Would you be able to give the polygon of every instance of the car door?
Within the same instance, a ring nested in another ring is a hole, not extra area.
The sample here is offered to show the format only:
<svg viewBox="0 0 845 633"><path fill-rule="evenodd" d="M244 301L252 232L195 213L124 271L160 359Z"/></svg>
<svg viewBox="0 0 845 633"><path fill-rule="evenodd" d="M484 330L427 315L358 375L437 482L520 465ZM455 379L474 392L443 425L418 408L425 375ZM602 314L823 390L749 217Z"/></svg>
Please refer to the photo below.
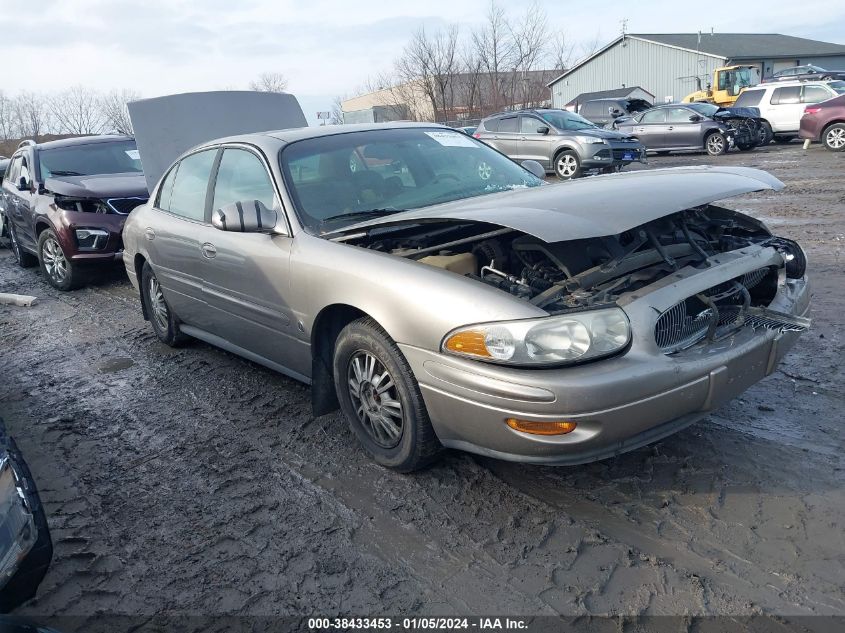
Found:
<svg viewBox="0 0 845 633"><path fill-rule="evenodd" d="M767 109L768 119L774 132L785 132L798 131L800 124L800 119L803 114L804 106L801 102L801 86L783 86L774 89L769 100L770 108Z"/></svg>
<svg viewBox="0 0 845 633"><path fill-rule="evenodd" d="M209 201L207 194L211 176L218 153L217 147L196 152L185 157L175 164L165 176L156 196L148 224L144 229L150 264L154 270L169 306L179 318L187 324L207 330L209 324L208 311L205 306L200 271L203 262L201 234L204 227L210 227Z"/></svg>
<svg viewBox="0 0 845 633"><path fill-rule="evenodd" d="M550 126L538 117L527 115L520 115L520 135L516 153L519 160L536 160L548 170L551 166L550 158L551 142L549 136ZM542 134L537 130L546 128L546 133Z"/></svg>
<svg viewBox="0 0 845 633"><path fill-rule="evenodd" d="M36 253L37 247L33 218L35 198L33 191L33 172L31 168L32 156L25 150L15 156L7 190L7 198L12 219L15 225L15 232L19 244ZM25 183L26 187L22 189L18 186Z"/></svg>
<svg viewBox="0 0 845 633"><path fill-rule="evenodd" d="M17 224L19 217L17 206L18 195L17 190L18 175L19 173L21 156L18 154L12 157L6 171L2 185L2 190L4 213L9 223L13 221Z"/></svg>
<svg viewBox="0 0 845 633"><path fill-rule="evenodd" d="M502 153L512 158L517 158L518 151L519 129L519 119L518 115L501 117L498 121L498 126L497 131L493 133L492 139L484 139L487 143Z"/></svg>
<svg viewBox="0 0 845 633"><path fill-rule="evenodd" d="M681 107L666 109L666 129L663 144L665 148L678 148L701 147L703 143L701 128L701 116L689 109ZM692 117L695 121L690 120Z"/></svg>
<svg viewBox="0 0 845 633"><path fill-rule="evenodd" d="M666 113L664 109L655 109L644 112L632 128L632 133L645 145L647 149L659 149L664 147L667 126L666 119Z"/></svg>
<svg viewBox="0 0 845 633"><path fill-rule="evenodd" d="M286 234L284 214L265 159L257 150L247 146L230 146L224 148L213 184L211 209L216 210L236 202L251 205L256 199L278 213L277 230L272 233L244 233L220 230L208 225L201 229L203 258L201 270L204 297L209 309L211 323L208 331L238 347L305 375L310 374L310 367L303 366L304 355L300 353L304 341L299 339L296 319L289 304L291 238Z"/></svg>

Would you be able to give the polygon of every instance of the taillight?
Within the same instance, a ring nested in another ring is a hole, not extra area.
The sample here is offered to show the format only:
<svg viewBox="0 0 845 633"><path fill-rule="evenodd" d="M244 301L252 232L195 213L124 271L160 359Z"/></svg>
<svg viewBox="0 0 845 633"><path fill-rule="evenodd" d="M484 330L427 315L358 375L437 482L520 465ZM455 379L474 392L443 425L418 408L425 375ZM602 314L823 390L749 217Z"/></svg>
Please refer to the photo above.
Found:
<svg viewBox="0 0 845 633"><path fill-rule="evenodd" d="M480 133L477 132L473 134L473 137L478 139L481 136Z"/></svg>
<svg viewBox="0 0 845 633"><path fill-rule="evenodd" d="M804 112L804 114L816 114L821 111L822 108L817 106L806 106Z"/></svg>

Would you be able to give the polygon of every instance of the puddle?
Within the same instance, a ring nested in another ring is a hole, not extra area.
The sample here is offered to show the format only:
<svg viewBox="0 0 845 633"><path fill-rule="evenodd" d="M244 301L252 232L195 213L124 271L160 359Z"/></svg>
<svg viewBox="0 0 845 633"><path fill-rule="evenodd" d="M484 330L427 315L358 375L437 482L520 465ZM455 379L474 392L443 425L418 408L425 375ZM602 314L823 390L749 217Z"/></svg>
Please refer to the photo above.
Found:
<svg viewBox="0 0 845 633"><path fill-rule="evenodd" d="M135 363L132 359L124 357L118 357L107 360L98 366L98 370L102 373L113 373L130 367Z"/></svg>

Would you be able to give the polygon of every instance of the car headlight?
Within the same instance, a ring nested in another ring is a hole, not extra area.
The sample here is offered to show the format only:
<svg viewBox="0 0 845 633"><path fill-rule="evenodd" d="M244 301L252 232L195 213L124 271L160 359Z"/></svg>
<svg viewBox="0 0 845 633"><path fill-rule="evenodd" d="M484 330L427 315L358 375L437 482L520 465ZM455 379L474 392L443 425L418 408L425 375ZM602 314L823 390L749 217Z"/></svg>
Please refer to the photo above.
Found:
<svg viewBox="0 0 845 633"><path fill-rule="evenodd" d="M582 144L606 144L607 141L603 138L591 136L575 136L577 141Z"/></svg>
<svg viewBox="0 0 845 633"><path fill-rule="evenodd" d="M79 248L89 250L95 250L105 247L109 237L109 233L101 229L76 229L75 232Z"/></svg>
<svg viewBox="0 0 845 633"><path fill-rule="evenodd" d="M624 311L617 307L612 307L533 319L499 322L466 326L452 331L444 339L441 346L443 352L493 363L523 366L550 366L567 364L611 355L626 347L630 339L630 324Z"/></svg>

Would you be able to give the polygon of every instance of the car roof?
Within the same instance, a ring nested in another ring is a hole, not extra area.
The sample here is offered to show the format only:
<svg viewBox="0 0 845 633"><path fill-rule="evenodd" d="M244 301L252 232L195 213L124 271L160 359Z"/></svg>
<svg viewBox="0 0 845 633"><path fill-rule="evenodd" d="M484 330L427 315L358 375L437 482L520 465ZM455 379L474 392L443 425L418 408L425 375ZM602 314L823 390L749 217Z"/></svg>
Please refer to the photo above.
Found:
<svg viewBox="0 0 845 633"><path fill-rule="evenodd" d="M805 80L793 80L789 81L785 81L768 83L762 83L752 87L749 87L746 91L764 89L772 89L786 87L808 86L823 85L829 85L833 81L825 80L813 80L809 81ZM842 80L833 80L837 82Z"/></svg>
<svg viewBox="0 0 845 633"><path fill-rule="evenodd" d="M92 135L57 140L36 144L34 147L38 149L51 149L75 146L122 141L130 141L135 139L133 137L124 135Z"/></svg>
<svg viewBox="0 0 845 633"><path fill-rule="evenodd" d="M459 132L453 128L436 123L420 122L396 121L398 122L318 126L285 129L229 136L215 139L203 143L190 149L185 153L190 153L202 148L229 143L245 143L268 149L274 146L279 147L280 141L284 144L302 140L358 132L373 131L389 129L441 129Z"/></svg>

